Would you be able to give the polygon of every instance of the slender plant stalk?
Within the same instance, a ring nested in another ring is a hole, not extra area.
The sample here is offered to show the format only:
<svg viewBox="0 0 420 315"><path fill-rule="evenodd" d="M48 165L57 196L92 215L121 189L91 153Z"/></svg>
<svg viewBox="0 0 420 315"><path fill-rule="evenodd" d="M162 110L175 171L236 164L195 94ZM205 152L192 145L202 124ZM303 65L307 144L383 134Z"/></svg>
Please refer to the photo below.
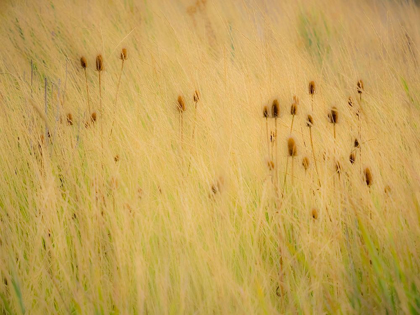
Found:
<svg viewBox="0 0 420 315"><path fill-rule="evenodd" d="M321 184L319 174L317 163L317 161L315 155L313 140L312 133L312 129L311 127L309 128L310 134L310 139L311 145L313 156L315 167L318 179L319 186L321 186Z"/></svg>
<svg viewBox="0 0 420 315"><path fill-rule="evenodd" d="M89 100L89 91L88 87L87 74L86 68L84 68L85 80L86 89L87 93L87 98L88 112L90 115L91 111Z"/></svg>

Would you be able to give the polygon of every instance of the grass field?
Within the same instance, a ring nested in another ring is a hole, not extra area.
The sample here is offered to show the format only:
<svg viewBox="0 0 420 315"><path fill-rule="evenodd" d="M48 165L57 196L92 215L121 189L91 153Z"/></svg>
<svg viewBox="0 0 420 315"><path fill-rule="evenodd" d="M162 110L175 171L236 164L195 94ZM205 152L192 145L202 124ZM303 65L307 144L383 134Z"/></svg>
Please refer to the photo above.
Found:
<svg viewBox="0 0 420 315"><path fill-rule="evenodd" d="M0 10L0 314L420 314L420 7L408 1L340 0L257 1L249 0L89 0L15 0L2 0ZM102 65L97 63L97 55L102 55ZM120 58L124 47L127 59ZM296 115L290 113L294 103Z"/></svg>

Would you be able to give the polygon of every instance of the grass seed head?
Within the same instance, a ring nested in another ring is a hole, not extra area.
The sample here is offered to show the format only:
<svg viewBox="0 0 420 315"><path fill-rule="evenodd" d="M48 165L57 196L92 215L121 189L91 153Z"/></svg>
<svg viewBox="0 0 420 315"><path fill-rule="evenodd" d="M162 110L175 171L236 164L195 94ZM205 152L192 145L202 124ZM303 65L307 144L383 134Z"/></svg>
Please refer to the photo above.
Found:
<svg viewBox="0 0 420 315"><path fill-rule="evenodd" d="M291 115L295 115L297 114L297 110L299 102L299 100L295 95L293 98L293 102L291 106Z"/></svg>
<svg viewBox="0 0 420 315"><path fill-rule="evenodd" d="M340 162L338 161L336 161L336 173L340 175L341 173L342 168Z"/></svg>
<svg viewBox="0 0 420 315"><path fill-rule="evenodd" d="M356 148L360 147L360 144L357 138L355 138L354 143L354 147Z"/></svg>

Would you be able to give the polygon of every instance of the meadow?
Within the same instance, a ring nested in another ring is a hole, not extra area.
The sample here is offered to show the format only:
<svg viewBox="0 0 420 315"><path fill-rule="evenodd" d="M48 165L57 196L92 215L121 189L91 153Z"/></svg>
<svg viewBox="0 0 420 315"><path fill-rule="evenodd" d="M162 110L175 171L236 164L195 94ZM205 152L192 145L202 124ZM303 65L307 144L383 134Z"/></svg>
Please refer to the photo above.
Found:
<svg viewBox="0 0 420 315"><path fill-rule="evenodd" d="M229 0L89 0L3 0L0 7L0 314L420 314L420 8L415 2L390 0Z"/></svg>

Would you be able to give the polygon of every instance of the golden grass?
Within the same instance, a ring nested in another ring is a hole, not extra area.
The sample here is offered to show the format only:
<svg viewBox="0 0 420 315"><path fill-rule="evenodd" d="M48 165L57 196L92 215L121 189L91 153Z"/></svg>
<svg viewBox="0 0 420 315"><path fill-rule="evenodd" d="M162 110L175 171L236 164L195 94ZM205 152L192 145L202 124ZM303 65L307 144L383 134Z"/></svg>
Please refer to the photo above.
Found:
<svg viewBox="0 0 420 315"><path fill-rule="evenodd" d="M420 144L419 9L416 5L394 1L273 1L268 8L263 1L80 1L20 1L0 1L0 56L0 314L328 314L420 313ZM288 139L293 119L299 162L283 185L278 179L287 174ZM327 116L333 105L340 115L335 139ZM267 115L274 99L278 100L278 118L261 116L262 106L268 106ZM288 115L292 96L299 97L298 115ZM182 114L176 110L177 95L185 96ZM270 155L266 137L272 133L275 144ZM95 60L100 52L102 59L98 79ZM129 55L117 93L125 57L123 47ZM302 157L307 157L309 168L299 166ZM184 137L179 146L180 115ZM348 154L355 153L352 165ZM355 157L363 148L363 158Z"/></svg>

